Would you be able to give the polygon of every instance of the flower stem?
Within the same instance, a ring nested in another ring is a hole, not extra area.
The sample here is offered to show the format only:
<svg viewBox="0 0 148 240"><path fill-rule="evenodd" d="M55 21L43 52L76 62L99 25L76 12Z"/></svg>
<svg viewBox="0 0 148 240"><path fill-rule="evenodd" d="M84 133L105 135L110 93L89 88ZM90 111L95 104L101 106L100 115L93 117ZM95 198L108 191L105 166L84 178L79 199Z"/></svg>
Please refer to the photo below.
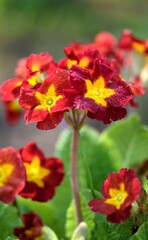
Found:
<svg viewBox="0 0 148 240"><path fill-rule="evenodd" d="M74 127L73 130L73 137L71 153L71 183L73 195L75 207L77 222L78 225L81 221L82 223L82 218L81 207L79 191L78 179L77 166L77 162L78 148L78 144L79 132L77 127Z"/></svg>

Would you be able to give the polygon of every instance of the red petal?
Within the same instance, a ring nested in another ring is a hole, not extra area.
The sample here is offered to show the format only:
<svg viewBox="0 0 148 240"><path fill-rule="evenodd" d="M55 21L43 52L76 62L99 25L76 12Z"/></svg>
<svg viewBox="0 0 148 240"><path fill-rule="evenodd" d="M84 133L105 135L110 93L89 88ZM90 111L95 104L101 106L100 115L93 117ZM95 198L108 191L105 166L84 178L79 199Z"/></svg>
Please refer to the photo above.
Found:
<svg viewBox="0 0 148 240"><path fill-rule="evenodd" d="M94 199L89 202L89 207L90 205L91 210L97 213L99 213L107 215L112 214L115 210L116 212L116 210L115 206L114 206L110 204L106 204L105 201L106 200L98 199Z"/></svg>
<svg viewBox="0 0 148 240"><path fill-rule="evenodd" d="M131 213L131 206L127 208L123 211L117 211L107 216L107 220L110 222L114 223L119 224L125 221L130 217Z"/></svg>
<svg viewBox="0 0 148 240"><path fill-rule="evenodd" d="M47 130L55 128L62 120L63 118L64 112L56 112L58 113L48 114L45 119L46 120L40 121L37 123L37 128L43 130Z"/></svg>

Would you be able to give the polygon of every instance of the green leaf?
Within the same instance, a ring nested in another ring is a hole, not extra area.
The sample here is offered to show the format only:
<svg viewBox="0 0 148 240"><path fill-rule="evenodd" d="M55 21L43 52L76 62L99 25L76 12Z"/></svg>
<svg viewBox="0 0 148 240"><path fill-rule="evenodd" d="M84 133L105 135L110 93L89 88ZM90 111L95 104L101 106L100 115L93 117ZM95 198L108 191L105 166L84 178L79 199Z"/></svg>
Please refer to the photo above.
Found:
<svg viewBox="0 0 148 240"><path fill-rule="evenodd" d="M13 237L13 230L16 226L20 226L21 225L21 221L16 208L10 204L5 204L1 202L0 203L0 240L4 240L5 239L9 236L10 237L8 238Z"/></svg>
<svg viewBox="0 0 148 240"><path fill-rule="evenodd" d="M113 157L112 152L110 153L108 145L104 144L104 142L100 141L100 135L98 131L93 128L88 126L84 126L80 131L79 140L78 164L78 168L79 182L81 191L91 188L90 183L88 176L88 168L89 168L92 177L92 181L95 189L99 190L103 180L104 180L109 172L115 170L114 158ZM52 202L56 206L62 206L57 209L57 225L50 225L56 232L61 233L60 237L64 237L64 229L66 212L71 200L70 174L70 153L72 138L72 129L68 128L61 134L56 145L56 150L55 155L63 160L65 168L65 177L64 181L60 187L58 188L57 193L55 197Z"/></svg>
<svg viewBox="0 0 148 240"><path fill-rule="evenodd" d="M78 167L80 172L79 175L79 179L81 187L82 190L86 188L90 188L90 185L88 179L87 172L87 168L84 166L87 164L91 174L92 180L94 187L94 189L99 190L102 184L108 173L115 170L116 169L114 161L114 158L110 146L106 145L104 141L101 141L101 138L102 134L90 127L86 126L80 131L79 151L79 155L78 160L79 164Z"/></svg>
<svg viewBox="0 0 148 240"><path fill-rule="evenodd" d="M31 199L27 199L19 196L17 198L17 203L19 207L20 211L22 214L28 212L33 211L37 213L41 218L44 223L45 224L49 226L56 223L55 222L56 220L54 216L55 216L55 211L54 207L49 200L49 202L42 202L32 201Z"/></svg>
<svg viewBox="0 0 148 240"><path fill-rule="evenodd" d="M138 231L134 234L130 240L148 240L148 222L143 223L139 228Z"/></svg>
<svg viewBox="0 0 148 240"><path fill-rule="evenodd" d="M138 116L137 115L133 115L125 119L121 120L115 123L114 123L104 130L101 134L96 130L88 126L84 126L81 130L79 136L78 168L78 174L80 190L84 195L84 192L91 189L93 185L95 190L99 191L103 181L107 178L108 173L115 171L119 171L120 168L125 167L132 167L139 163L142 163L148 156L148 152L147 148L148 144L148 128L142 125ZM70 154L72 135L72 129L66 129L60 136L56 146L56 151L55 155L63 160L65 167L65 178L63 183L57 190L55 198L51 201L55 208L56 220L57 224L51 225L51 228L57 233L59 237L64 237L64 229L66 212L68 207L71 200L70 173ZM90 172L88 174L88 168ZM93 184L91 185L91 179ZM91 199L91 193L89 200Z"/></svg>
<svg viewBox="0 0 148 240"><path fill-rule="evenodd" d="M81 195L81 208L83 220L86 223L87 227L88 234L87 235L87 239L89 240L91 236L91 233L95 225L94 224L94 214L90 209L88 206L88 202L85 197ZM66 225L66 237L70 238L72 235L77 226L76 216L75 213L74 202L73 199L69 207L67 212Z"/></svg>
<svg viewBox="0 0 148 240"><path fill-rule="evenodd" d="M88 178L88 174L85 165L87 164L92 166L93 170L94 178L97 178L96 185L98 189L99 182L99 173L101 177L100 183L101 185L102 179L112 169L112 164L108 163L107 168L105 162L100 160L104 157L104 161L107 157L109 153L105 150L103 151L98 148L98 142L99 135L98 131L90 127L84 126L80 132L79 146L78 163L78 170L80 186L81 190L85 191L83 190L90 188ZM64 230L66 214L67 209L71 201L71 197L70 174L70 154L72 135L72 129L68 128L61 134L57 143L56 147L56 151L55 155L63 160L65 168L65 178L63 183L58 189L55 197L52 202L55 206L61 206L57 208L57 213L56 217L57 217L56 225L50 226L57 232L59 237L64 237ZM101 164L104 168L104 172L102 169L100 173L99 169Z"/></svg>
<svg viewBox="0 0 148 240"><path fill-rule="evenodd" d="M124 239L129 240L132 235L131 229L132 223L130 220L125 222L121 224L113 224L109 222L106 221L106 216L99 214L97 214L95 219L96 225L95 229L93 230L91 239L94 240L98 240L98 236L99 236L99 240L126 240Z"/></svg>
<svg viewBox="0 0 148 240"><path fill-rule="evenodd" d="M101 137L101 141L107 146L109 151L111 151L114 156L114 161L119 163L118 164L117 168L126 167L131 167L138 163L140 163L144 161L144 160L148 158L148 129L147 127L142 125L139 118L136 114L134 114L129 117L128 118L113 124L108 128L104 131Z"/></svg>

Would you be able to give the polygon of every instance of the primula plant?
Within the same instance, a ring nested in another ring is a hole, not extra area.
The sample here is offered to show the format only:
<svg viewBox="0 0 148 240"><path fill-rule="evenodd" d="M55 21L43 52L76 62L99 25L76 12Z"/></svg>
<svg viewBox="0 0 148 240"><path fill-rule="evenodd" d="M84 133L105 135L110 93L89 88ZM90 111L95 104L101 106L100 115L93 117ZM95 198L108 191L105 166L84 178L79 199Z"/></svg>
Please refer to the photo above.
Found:
<svg viewBox="0 0 148 240"><path fill-rule="evenodd" d="M50 53L31 54L27 57L19 60L16 68L14 77L5 81L0 88L1 98L5 111L5 117L7 122L12 125L17 124L23 114L26 124L35 123L38 131L51 130L57 127L63 119L67 122L67 126L61 134L55 148L55 156L47 157L34 139L17 150L12 146L7 146L0 150L0 239L41 240L104 240L108 239L117 240L125 240L148 239L148 233L148 131L147 126L143 126L137 114L129 115L129 108L138 107L138 98L146 94L148 87L148 41L134 36L130 30L124 30L119 39L107 32L102 32L96 35L93 42L87 43L72 42L64 49L65 57L56 63ZM108 125L101 133L86 124L88 119L94 119Z"/></svg>

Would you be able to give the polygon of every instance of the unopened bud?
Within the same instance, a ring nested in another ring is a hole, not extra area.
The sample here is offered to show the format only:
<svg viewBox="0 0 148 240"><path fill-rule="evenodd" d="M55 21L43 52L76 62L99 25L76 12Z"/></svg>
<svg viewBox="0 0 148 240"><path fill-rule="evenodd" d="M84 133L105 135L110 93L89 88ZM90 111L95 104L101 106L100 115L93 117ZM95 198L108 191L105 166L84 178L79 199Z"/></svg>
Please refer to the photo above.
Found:
<svg viewBox="0 0 148 240"><path fill-rule="evenodd" d="M72 240L86 240L87 235L88 231L88 228L86 223L85 222L81 222L75 230L71 239Z"/></svg>

